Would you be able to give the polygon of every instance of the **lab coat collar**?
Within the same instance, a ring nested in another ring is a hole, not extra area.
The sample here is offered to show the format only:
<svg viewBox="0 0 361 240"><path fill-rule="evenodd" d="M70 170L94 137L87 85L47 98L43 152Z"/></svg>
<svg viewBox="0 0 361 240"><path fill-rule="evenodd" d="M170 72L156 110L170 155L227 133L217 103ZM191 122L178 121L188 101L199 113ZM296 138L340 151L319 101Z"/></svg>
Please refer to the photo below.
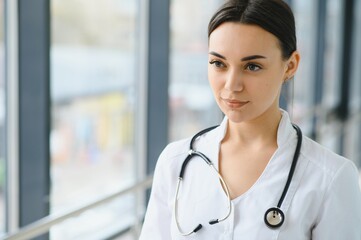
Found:
<svg viewBox="0 0 361 240"><path fill-rule="evenodd" d="M285 110L281 109L280 109L282 116L278 127L277 134L277 143L278 147L282 146L289 142L290 138L291 138L293 134L295 138L296 134L294 130L288 114ZM226 134L228 123L228 119L226 115L218 128L214 130L216 131L215 132L218 145L224 138Z"/></svg>

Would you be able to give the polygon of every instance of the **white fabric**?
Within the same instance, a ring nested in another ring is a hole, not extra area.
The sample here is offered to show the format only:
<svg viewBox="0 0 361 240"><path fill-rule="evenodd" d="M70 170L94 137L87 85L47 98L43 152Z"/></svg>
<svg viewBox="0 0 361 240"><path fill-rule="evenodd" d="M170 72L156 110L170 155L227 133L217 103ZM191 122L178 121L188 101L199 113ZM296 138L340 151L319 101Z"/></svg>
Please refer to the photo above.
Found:
<svg viewBox="0 0 361 240"><path fill-rule="evenodd" d="M192 239L219 240L223 239L268 240L361 240L361 195L358 177L358 170L352 162L331 152L310 139L304 136L300 155L292 181L281 208L285 214L285 223L278 229L269 229L264 222L264 215L266 210L277 205L285 185L296 146L297 136L292 126L287 113L282 110L282 118L279 125L277 138L278 148L272 157L261 176L247 192L232 200L232 212L229 218L223 222L213 225L208 224L208 220L224 217L227 212L227 199L215 172L199 157L194 157L187 166L179 197L179 220L181 228L185 232L191 231L200 223L204 226L200 231L187 237L181 236L176 228L173 211L174 199L177 181L182 164L189 150L190 138L169 144L161 154L157 163L151 195L140 239L145 240L172 240ZM228 121L226 117L220 126L214 130L201 136L195 143L195 148L210 158L218 170L218 156L220 143L225 134Z"/></svg>

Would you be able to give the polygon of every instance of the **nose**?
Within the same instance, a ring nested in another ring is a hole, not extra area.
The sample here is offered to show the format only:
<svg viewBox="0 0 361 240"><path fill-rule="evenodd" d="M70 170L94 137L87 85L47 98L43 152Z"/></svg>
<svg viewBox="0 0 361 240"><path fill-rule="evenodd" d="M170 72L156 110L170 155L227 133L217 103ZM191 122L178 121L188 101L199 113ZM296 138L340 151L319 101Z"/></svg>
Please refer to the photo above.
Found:
<svg viewBox="0 0 361 240"><path fill-rule="evenodd" d="M240 72L235 69L229 71L226 77L225 88L226 90L233 91L242 91L244 87L243 80Z"/></svg>

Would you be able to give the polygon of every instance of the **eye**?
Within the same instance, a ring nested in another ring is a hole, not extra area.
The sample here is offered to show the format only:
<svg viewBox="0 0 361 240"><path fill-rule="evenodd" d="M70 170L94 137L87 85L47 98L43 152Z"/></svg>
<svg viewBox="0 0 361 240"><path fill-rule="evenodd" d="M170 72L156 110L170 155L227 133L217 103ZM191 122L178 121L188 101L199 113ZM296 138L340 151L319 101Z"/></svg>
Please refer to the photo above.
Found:
<svg viewBox="0 0 361 240"><path fill-rule="evenodd" d="M262 69L261 67L255 64L251 63L250 63L246 65L245 69L246 69L252 72L256 72Z"/></svg>
<svg viewBox="0 0 361 240"><path fill-rule="evenodd" d="M217 68L224 68L225 66L225 64L220 61L216 60L213 60L208 63L212 65L213 65Z"/></svg>

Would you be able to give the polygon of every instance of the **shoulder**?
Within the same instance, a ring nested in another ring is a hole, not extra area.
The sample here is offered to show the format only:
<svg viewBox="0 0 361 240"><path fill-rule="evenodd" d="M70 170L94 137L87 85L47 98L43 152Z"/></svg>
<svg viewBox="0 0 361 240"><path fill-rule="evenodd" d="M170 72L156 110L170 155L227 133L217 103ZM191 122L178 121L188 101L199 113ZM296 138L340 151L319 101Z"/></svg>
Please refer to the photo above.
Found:
<svg viewBox="0 0 361 240"><path fill-rule="evenodd" d="M165 193L168 192L168 197L173 196L175 188L182 165L184 161L188 155L190 148L190 143L193 136L192 137L186 138L176 141L170 143L164 148L159 157L155 167L153 184L153 188L162 189L161 192ZM206 133L196 141L196 145L204 141L204 137L209 133Z"/></svg>
<svg viewBox="0 0 361 240"><path fill-rule="evenodd" d="M190 151L190 147L191 139L198 134L200 134L196 139L193 144L193 149L197 149L200 147L204 147L208 148L209 144L217 142L222 129L217 128L220 126L214 126L209 128L208 128L194 134L193 136L176 141L170 143L165 147L160 156L158 160L158 164L163 165L167 165L180 164L184 163L178 159L184 160Z"/></svg>
<svg viewBox="0 0 361 240"><path fill-rule="evenodd" d="M158 161L159 164L166 164L166 165L170 164L179 158L187 155L189 150L189 146L191 138L187 138L169 143L163 150L160 155Z"/></svg>
<svg viewBox="0 0 361 240"><path fill-rule="evenodd" d="M311 206L310 216L314 216L312 223L312 239L359 239L360 235L361 211L361 194L359 182L359 173L354 163L350 160L335 153L314 141L304 136L304 142L301 152L302 159L306 161L307 165L307 170L303 176L303 193L305 193L302 198L304 206L308 202Z"/></svg>
<svg viewBox="0 0 361 240"><path fill-rule="evenodd" d="M338 177L344 175L349 178L355 178L355 176L358 181L358 171L356 167L352 161L335 153L323 146L309 138L304 136L303 146L301 150L301 154L304 158L308 160L310 167L314 170L316 174L321 174L326 182L330 183Z"/></svg>
<svg viewBox="0 0 361 240"><path fill-rule="evenodd" d="M163 150L159 156L156 165L155 171L155 175L160 175L164 177L168 177L174 179L178 176L182 164L185 159L188 155L191 138L187 138L169 143Z"/></svg>

